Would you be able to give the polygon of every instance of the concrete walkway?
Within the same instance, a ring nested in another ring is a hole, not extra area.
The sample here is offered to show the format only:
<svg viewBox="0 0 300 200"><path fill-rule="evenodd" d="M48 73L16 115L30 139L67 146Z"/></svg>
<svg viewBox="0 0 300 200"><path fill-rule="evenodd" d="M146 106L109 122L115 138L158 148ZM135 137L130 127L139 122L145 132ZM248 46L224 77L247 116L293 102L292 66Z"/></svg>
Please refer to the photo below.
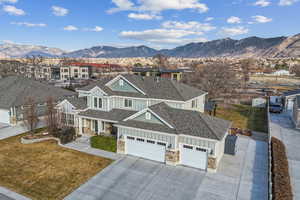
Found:
<svg viewBox="0 0 300 200"><path fill-rule="evenodd" d="M114 160L120 159L121 158L125 156L115 153L93 148L90 145L90 137L84 136L83 136L79 138L75 141L61 146L68 148L79 151L83 152L97 156L108 158Z"/></svg>
<svg viewBox="0 0 300 200"><path fill-rule="evenodd" d="M289 165L289 168L292 185L293 195L294 193L294 199L296 200L300 199L300 131L295 129L290 117L291 116L289 112L284 112L286 113L278 114L271 114L270 121L270 130L271 136L275 137L279 139L284 143L286 148Z"/></svg>
<svg viewBox="0 0 300 200"><path fill-rule="evenodd" d="M28 198L12 191L0 186L0 200L32 200Z"/></svg>
<svg viewBox="0 0 300 200"><path fill-rule="evenodd" d="M7 126L0 128L0 140L1 140L11 137L21 134L25 132L27 132L27 130L28 130L24 124L19 124L15 126ZM37 128L40 128L45 126L45 123L42 121L38 123Z"/></svg>

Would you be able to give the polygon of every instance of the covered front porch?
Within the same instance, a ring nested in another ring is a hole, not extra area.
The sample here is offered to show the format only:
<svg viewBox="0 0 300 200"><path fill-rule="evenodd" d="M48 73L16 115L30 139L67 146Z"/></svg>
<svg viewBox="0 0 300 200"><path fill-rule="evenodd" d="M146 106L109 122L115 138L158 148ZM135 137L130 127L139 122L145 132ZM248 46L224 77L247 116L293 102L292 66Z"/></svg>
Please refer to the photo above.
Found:
<svg viewBox="0 0 300 200"><path fill-rule="evenodd" d="M116 135L117 133L117 129L112 125L117 122L108 120L101 119L91 118L79 116L79 127L78 134L81 135L86 135L90 136L99 135L109 135L107 136Z"/></svg>

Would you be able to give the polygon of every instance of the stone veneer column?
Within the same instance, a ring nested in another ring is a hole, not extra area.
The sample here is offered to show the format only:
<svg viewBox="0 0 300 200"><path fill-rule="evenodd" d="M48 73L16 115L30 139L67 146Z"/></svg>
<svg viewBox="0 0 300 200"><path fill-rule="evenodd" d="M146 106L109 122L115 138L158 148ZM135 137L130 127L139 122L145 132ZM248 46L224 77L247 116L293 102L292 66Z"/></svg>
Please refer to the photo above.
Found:
<svg viewBox="0 0 300 200"><path fill-rule="evenodd" d="M179 151L166 150L166 164L173 165L177 165L179 162L179 157L180 155Z"/></svg>
<svg viewBox="0 0 300 200"><path fill-rule="evenodd" d="M118 139L117 144L117 153L125 154L125 141L121 139Z"/></svg>

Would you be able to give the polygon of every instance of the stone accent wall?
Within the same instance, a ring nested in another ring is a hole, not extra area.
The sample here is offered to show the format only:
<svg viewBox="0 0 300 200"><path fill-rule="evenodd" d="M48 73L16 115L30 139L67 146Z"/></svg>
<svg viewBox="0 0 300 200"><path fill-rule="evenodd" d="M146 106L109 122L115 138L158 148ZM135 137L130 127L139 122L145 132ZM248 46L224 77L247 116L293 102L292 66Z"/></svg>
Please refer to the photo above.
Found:
<svg viewBox="0 0 300 200"><path fill-rule="evenodd" d="M217 162L216 158L210 157L208 159L208 168L213 169L217 169Z"/></svg>
<svg viewBox="0 0 300 200"><path fill-rule="evenodd" d="M179 151L173 151L167 150L166 153L166 162L172 164L177 164L179 162L179 158L180 154Z"/></svg>
<svg viewBox="0 0 300 200"><path fill-rule="evenodd" d="M17 124L17 120L16 117L12 117L10 118L10 122L12 125L16 125Z"/></svg>
<svg viewBox="0 0 300 200"><path fill-rule="evenodd" d="M125 141L123 140L118 140L117 145L117 153L123 153L124 155L125 151Z"/></svg>

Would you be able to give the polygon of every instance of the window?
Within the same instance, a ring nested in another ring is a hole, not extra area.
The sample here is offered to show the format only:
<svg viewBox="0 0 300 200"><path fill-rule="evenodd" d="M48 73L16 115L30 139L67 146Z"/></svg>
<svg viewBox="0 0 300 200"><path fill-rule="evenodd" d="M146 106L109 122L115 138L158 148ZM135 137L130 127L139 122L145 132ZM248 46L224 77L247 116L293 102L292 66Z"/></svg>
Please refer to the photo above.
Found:
<svg viewBox="0 0 300 200"><path fill-rule="evenodd" d="M63 72L68 72L68 69L64 69Z"/></svg>
<svg viewBox="0 0 300 200"><path fill-rule="evenodd" d="M94 98L94 107L97 108L98 107L98 103L97 98Z"/></svg>
<svg viewBox="0 0 300 200"><path fill-rule="evenodd" d="M137 138L136 140L142 142L146 141L145 140L141 138Z"/></svg>
<svg viewBox="0 0 300 200"><path fill-rule="evenodd" d="M193 100L192 103L192 108L196 108L197 106L197 100Z"/></svg>
<svg viewBox="0 0 300 200"><path fill-rule="evenodd" d="M130 136L127 136L127 139L131 140L135 140L135 138Z"/></svg>
<svg viewBox="0 0 300 200"><path fill-rule="evenodd" d="M147 112L146 113L146 118L147 120L151 120L151 113Z"/></svg>
<svg viewBox="0 0 300 200"><path fill-rule="evenodd" d="M188 145L183 145L183 148L188 149L193 149L193 147Z"/></svg>
<svg viewBox="0 0 300 200"><path fill-rule="evenodd" d="M157 141L157 145L166 146L166 143L158 142Z"/></svg>
<svg viewBox="0 0 300 200"><path fill-rule="evenodd" d="M130 99L125 99L124 102L124 107L128 108L132 107L132 100Z"/></svg>
<svg viewBox="0 0 300 200"><path fill-rule="evenodd" d="M149 140L147 140L147 143L155 144L155 141Z"/></svg>
<svg viewBox="0 0 300 200"><path fill-rule="evenodd" d="M78 69L74 69L74 72L77 73L78 73Z"/></svg>
<svg viewBox="0 0 300 200"><path fill-rule="evenodd" d="M207 150L203 148L197 147L196 146L196 150L199 151L203 152L207 152Z"/></svg>
<svg viewBox="0 0 300 200"><path fill-rule="evenodd" d="M98 99L99 103L98 106L100 107L98 108L102 108L102 98L100 98Z"/></svg>
<svg viewBox="0 0 300 200"><path fill-rule="evenodd" d="M123 86L124 84L124 82L121 78L119 81L119 86Z"/></svg>
<svg viewBox="0 0 300 200"><path fill-rule="evenodd" d="M83 69L80 71L85 72L86 72L86 69Z"/></svg>

